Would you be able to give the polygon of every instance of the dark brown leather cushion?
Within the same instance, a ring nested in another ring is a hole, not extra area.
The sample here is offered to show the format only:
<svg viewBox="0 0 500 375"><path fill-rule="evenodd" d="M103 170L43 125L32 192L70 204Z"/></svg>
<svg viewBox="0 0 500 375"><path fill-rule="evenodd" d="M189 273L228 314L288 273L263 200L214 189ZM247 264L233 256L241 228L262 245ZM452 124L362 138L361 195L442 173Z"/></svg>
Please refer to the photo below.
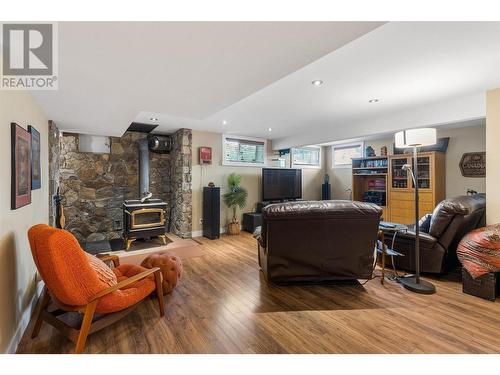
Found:
<svg viewBox="0 0 500 375"><path fill-rule="evenodd" d="M358 218L361 216L375 218L379 218L381 214L382 210L379 206L369 203L344 200L333 200L329 201L301 201L267 205L263 210L263 217L268 220L272 220L277 219L281 220L285 219L328 218Z"/></svg>
<svg viewBox="0 0 500 375"><path fill-rule="evenodd" d="M434 237L438 238L446 229L451 222L454 216L458 214L461 215L465 215L469 212L467 207L462 204L458 201L444 200L437 205L433 212L430 224L429 230L429 234Z"/></svg>

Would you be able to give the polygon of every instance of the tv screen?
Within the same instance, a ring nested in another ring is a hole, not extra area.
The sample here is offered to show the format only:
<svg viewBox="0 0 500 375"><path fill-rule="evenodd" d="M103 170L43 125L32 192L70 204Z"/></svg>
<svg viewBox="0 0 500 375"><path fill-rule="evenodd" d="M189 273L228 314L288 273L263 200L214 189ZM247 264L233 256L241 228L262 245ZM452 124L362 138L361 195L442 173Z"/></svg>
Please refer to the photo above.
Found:
<svg viewBox="0 0 500 375"><path fill-rule="evenodd" d="M301 169L286 169L264 168L262 170L262 197L263 201L267 201L291 199L297 199L302 197L302 182Z"/></svg>

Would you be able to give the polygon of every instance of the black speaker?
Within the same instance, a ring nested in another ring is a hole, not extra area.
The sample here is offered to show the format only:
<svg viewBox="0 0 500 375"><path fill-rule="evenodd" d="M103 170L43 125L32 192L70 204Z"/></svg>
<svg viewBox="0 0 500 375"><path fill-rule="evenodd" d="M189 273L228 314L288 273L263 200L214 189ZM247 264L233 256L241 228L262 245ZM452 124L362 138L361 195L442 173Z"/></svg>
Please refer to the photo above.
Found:
<svg viewBox="0 0 500 375"><path fill-rule="evenodd" d="M203 236L210 239L215 239L219 238L220 234L220 187L203 187Z"/></svg>
<svg viewBox="0 0 500 375"><path fill-rule="evenodd" d="M331 198L331 190L330 185L329 183L326 183L322 184L322 200L330 200Z"/></svg>

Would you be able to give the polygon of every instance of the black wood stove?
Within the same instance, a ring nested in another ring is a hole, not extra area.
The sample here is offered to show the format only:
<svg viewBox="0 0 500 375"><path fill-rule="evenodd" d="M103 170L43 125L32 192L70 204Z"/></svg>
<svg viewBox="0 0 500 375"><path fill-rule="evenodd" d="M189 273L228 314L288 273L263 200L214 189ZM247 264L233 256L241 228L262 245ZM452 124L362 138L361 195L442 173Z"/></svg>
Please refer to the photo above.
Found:
<svg viewBox="0 0 500 375"><path fill-rule="evenodd" d="M166 245L167 244L166 227L166 212L167 204L160 199L150 199L143 203L139 200L126 200L123 204L123 214L124 232L123 234L126 245L128 251L132 242L137 239L141 239L153 237L160 237Z"/></svg>

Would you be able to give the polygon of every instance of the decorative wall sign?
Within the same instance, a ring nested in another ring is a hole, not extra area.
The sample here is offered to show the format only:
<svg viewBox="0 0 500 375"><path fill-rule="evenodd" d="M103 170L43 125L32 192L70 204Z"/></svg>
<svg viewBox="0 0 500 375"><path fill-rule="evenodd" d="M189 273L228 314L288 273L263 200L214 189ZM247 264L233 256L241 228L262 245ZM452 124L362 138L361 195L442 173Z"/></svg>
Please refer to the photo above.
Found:
<svg viewBox="0 0 500 375"><path fill-rule="evenodd" d="M211 164L212 162L212 148L210 147L200 147L199 150L200 164Z"/></svg>
<svg viewBox="0 0 500 375"><path fill-rule="evenodd" d="M472 153L464 153L459 164L461 172L464 177L486 177L486 152L474 152Z"/></svg>
<svg viewBox="0 0 500 375"><path fill-rule="evenodd" d="M28 125L28 131L31 135L31 190L41 189L41 171L40 148L40 133L32 126Z"/></svg>
<svg viewBox="0 0 500 375"><path fill-rule="evenodd" d="M11 209L16 209L31 203L31 136L27 131L15 123L11 123Z"/></svg>

